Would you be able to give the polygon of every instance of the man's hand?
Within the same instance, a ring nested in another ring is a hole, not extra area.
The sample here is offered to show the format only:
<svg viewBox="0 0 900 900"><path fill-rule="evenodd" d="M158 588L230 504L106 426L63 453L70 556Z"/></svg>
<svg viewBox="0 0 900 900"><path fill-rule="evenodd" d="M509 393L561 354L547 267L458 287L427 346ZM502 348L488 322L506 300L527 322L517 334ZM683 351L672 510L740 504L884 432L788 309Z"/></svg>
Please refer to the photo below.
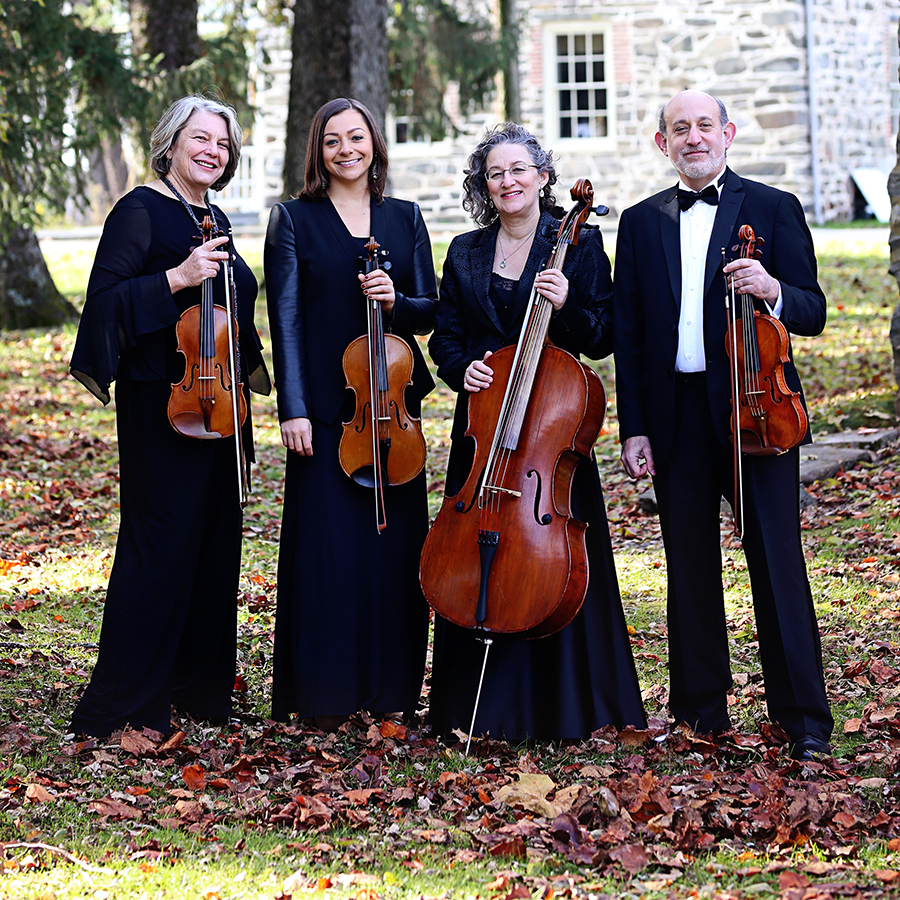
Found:
<svg viewBox="0 0 900 900"><path fill-rule="evenodd" d="M627 438L623 444L620 456L623 467L628 475L633 479L640 479L648 474L655 475L652 450L648 436L639 435Z"/></svg>
<svg viewBox="0 0 900 900"><path fill-rule="evenodd" d="M731 275L736 294L748 294L767 301L770 306L774 306L779 296L779 282L769 274L758 260L742 258L728 263L723 270L726 275Z"/></svg>

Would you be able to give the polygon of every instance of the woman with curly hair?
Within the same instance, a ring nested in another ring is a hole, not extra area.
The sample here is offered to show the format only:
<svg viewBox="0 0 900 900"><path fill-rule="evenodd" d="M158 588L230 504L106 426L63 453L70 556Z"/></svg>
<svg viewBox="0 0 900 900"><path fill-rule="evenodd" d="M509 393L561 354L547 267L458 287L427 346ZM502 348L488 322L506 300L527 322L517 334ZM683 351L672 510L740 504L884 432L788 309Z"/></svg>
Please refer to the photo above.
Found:
<svg viewBox="0 0 900 900"><path fill-rule="evenodd" d="M552 157L524 127L508 122L489 131L470 156L463 186L463 205L480 227L453 240L444 263L435 329L428 346L441 378L459 394L452 431L445 493L455 495L469 474L474 456L474 439L465 436L469 394L490 389L494 379L490 361L492 353L517 341L533 285L553 304L549 340L573 354L599 359L612 351L612 286L610 266L599 230L583 228L578 244L570 248L563 269L540 269L548 260L559 225L553 187L557 180ZM643 726L645 720L616 577L598 469L593 457L578 464L573 480L571 506L574 518L588 523L589 585L582 609L562 631L540 640L524 640L515 636L494 635L473 733L508 739L579 739L608 724ZM440 733L469 729L484 649L474 633L436 617L430 708L431 722Z"/></svg>

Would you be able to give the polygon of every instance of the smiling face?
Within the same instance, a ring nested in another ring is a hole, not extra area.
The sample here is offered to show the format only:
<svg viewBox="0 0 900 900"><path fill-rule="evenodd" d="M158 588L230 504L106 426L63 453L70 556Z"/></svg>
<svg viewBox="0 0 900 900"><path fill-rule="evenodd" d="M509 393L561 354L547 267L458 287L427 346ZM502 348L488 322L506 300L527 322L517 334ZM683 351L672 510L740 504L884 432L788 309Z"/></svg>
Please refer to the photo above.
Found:
<svg viewBox="0 0 900 900"><path fill-rule="evenodd" d="M735 125L729 121L723 128L720 119L719 106L711 95L696 91L685 91L675 96L665 107L666 134L656 133L655 140L661 151L670 159L686 185L695 190L702 188L724 167L727 149L731 146L735 135Z"/></svg>
<svg viewBox="0 0 900 900"><path fill-rule="evenodd" d="M322 148L322 158L324 166L335 183L349 185L361 179L367 180L374 154L372 137L363 115L355 110L349 109L331 117L325 125Z"/></svg>
<svg viewBox="0 0 900 900"><path fill-rule="evenodd" d="M540 214L540 191L548 180L548 173L538 171L527 148L521 144L507 142L498 145L489 151L486 158L486 175L503 171L501 179L487 179L488 190L493 203L502 218L524 218ZM510 169L525 169L524 174L514 176Z"/></svg>
<svg viewBox="0 0 900 900"><path fill-rule="evenodd" d="M220 115L206 111L197 111L192 114L179 134L174 144L166 154L171 163L168 175L193 202L202 205L205 192L220 179L230 158L230 145L227 123Z"/></svg>

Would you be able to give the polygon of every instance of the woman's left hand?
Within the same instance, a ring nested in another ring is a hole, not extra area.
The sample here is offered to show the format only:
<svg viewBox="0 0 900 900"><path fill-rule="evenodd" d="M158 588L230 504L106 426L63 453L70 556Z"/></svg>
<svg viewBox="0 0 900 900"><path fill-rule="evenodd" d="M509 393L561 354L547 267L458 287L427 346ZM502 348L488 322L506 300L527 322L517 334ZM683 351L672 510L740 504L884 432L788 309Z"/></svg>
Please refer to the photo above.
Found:
<svg viewBox="0 0 900 900"><path fill-rule="evenodd" d="M568 295L569 285L568 280L559 269L545 269L537 275L534 284L539 293L550 301L555 311L559 311L565 303Z"/></svg>
<svg viewBox="0 0 900 900"><path fill-rule="evenodd" d="M366 296L381 303L383 312L388 314L392 312L396 298L394 286L387 272L383 269L377 269L367 274L360 274L359 278L364 292Z"/></svg>

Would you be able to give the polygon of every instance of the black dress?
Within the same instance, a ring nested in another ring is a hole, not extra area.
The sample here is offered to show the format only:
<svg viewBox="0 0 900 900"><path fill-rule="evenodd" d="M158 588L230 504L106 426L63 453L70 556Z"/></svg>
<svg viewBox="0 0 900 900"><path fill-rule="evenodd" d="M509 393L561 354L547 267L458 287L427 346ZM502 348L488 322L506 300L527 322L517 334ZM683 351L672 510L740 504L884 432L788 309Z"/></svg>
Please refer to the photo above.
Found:
<svg viewBox="0 0 900 900"><path fill-rule="evenodd" d="M594 458L578 464L573 480L571 506L574 517L589 524L586 534L589 566L589 588L581 610L567 627L552 636L535 640L496 634L489 654L474 732L509 739L582 739L604 725L644 727L645 719L618 587L600 481ZM466 437L468 394L463 387L464 372L473 359L517 342L528 298L538 268L548 260L553 245L542 233L556 233L559 222L544 213L519 284L491 275L498 224L457 237L451 244L444 267L435 330L428 346L441 378L459 394L453 426L446 490L451 495L459 490L471 469L475 441ZM599 358L612 350L611 317L612 286L609 266L599 231L584 229L577 246L570 247L563 271L569 280L569 295L563 309L551 317L550 340L573 354ZM473 633L436 617L429 719L437 731L446 734L455 729L469 730L485 647Z"/></svg>
<svg viewBox="0 0 900 900"><path fill-rule="evenodd" d="M351 420L355 403L342 369L342 356L349 342L366 333L365 303L357 276L364 239L352 237L328 199L321 201L294 200L275 206L270 216L265 253L267 296L280 421L302 416L311 419L313 457L287 452L283 516L278 571L278 594L273 667L273 717L284 721L294 712L301 717L345 715L364 709L378 713L415 710L421 692L427 644L428 610L418 583L418 561L428 524L425 472L409 483L385 489L387 528L379 534L376 528L374 491L356 484L340 468L338 453L343 421ZM389 256L397 298L388 327L410 345L414 358L413 384L406 392L406 407L412 415L419 416L421 400L435 385L413 335L428 333L433 326L436 290L429 238L417 205L388 198L371 206L372 234Z"/></svg>
<svg viewBox="0 0 900 900"><path fill-rule="evenodd" d="M96 255L71 363L71 373L106 404L110 399L110 384L115 378L120 484L120 525L104 610L98 659L89 685L73 713L71 728L74 733L104 736L126 724L169 732L172 704L198 719L225 720L230 713L236 661L237 595L240 563L242 516L238 498L233 439L197 440L177 434L166 417L171 384L183 377L183 356L178 353L174 327L182 311L200 302L200 287L171 292L164 271L179 265L199 242L196 227L179 200L140 186L121 199L108 216ZM237 256L235 268L244 382L267 394L269 384L252 315L258 287L250 268ZM221 270L214 283L214 300L224 303L224 277ZM249 413L243 435L249 463L253 456ZM217 222L227 229L227 217L214 206ZM194 214L201 219L208 211L194 206Z"/></svg>

